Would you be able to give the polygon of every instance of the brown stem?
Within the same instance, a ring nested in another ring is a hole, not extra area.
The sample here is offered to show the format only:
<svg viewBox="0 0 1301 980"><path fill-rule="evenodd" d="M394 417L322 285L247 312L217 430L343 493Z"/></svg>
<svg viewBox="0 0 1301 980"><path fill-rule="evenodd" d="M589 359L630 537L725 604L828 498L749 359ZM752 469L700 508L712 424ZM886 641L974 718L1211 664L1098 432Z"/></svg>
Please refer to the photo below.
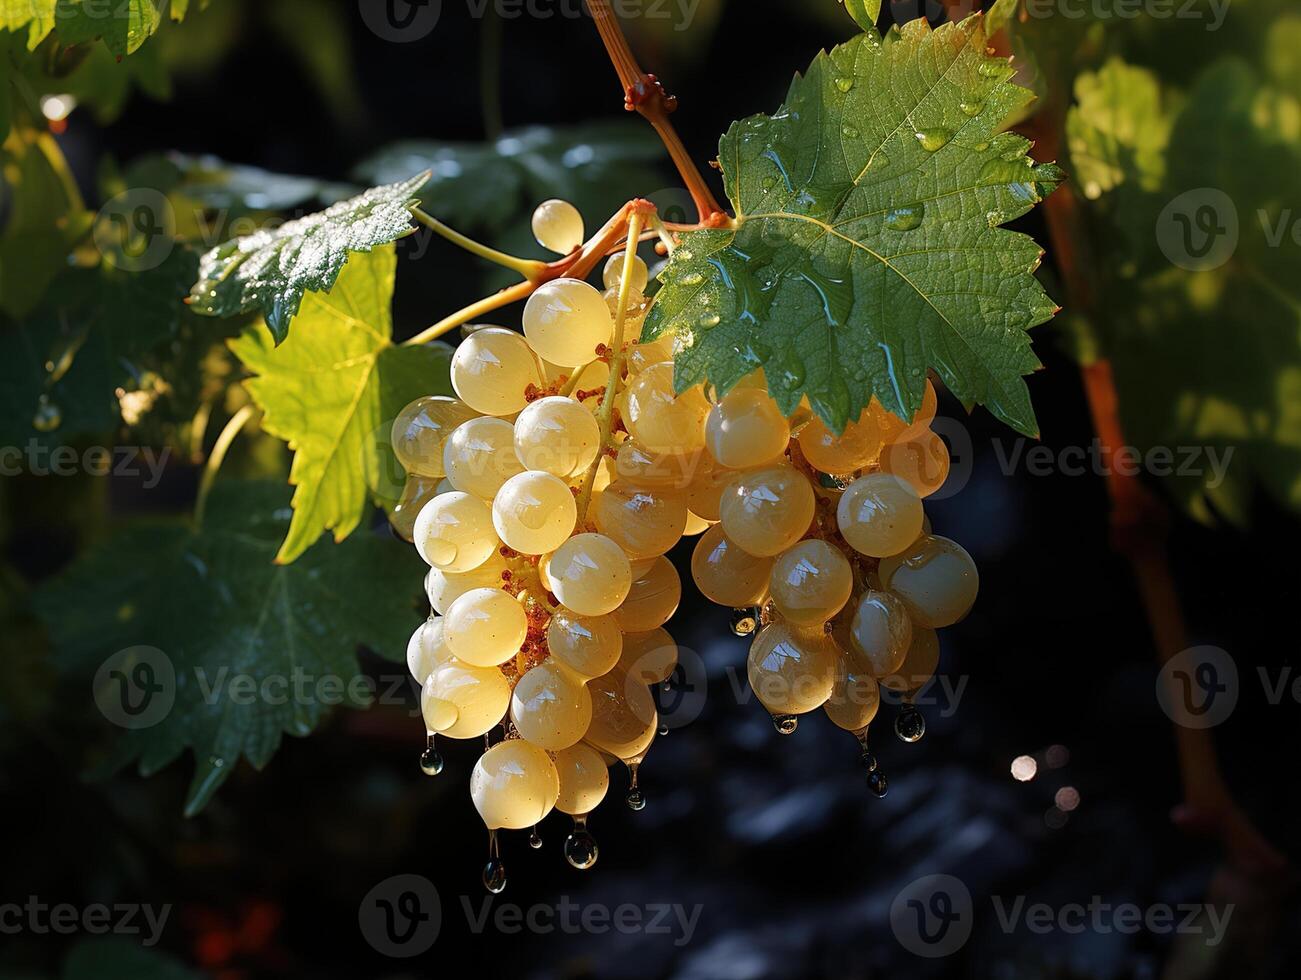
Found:
<svg viewBox="0 0 1301 980"><path fill-rule="evenodd" d="M669 118L678 106L677 98L668 94L656 76L644 72L638 63L617 18L610 7L609 0L588 0L589 9L624 90L626 111L638 111L655 128L680 174L697 208L701 225L708 227L726 227L731 219L717 201L705 178L692 160Z"/></svg>

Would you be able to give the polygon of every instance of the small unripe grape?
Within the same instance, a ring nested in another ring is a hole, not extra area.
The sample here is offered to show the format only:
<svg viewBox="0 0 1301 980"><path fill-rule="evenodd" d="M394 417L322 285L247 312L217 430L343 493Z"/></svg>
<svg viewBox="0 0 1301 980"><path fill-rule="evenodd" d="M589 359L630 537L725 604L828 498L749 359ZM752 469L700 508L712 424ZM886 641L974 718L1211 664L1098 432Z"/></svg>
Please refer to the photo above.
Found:
<svg viewBox="0 0 1301 980"><path fill-rule="evenodd" d="M428 733L443 733L455 726L459 718L459 710L454 703L439 696L436 692L432 674L423 681L420 701L422 715Z"/></svg>
<svg viewBox="0 0 1301 980"><path fill-rule="evenodd" d="M646 686L617 667L607 673L588 682L588 687L593 703L592 720L584 740L598 749L624 761L636 761L646 752L654 738L658 727L658 716L654 702Z"/></svg>
<svg viewBox="0 0 1301 980"><path fill-rule="evenodd" d="M624 644L623 634L612 615L582 616L567 609L561 609L551 617L547 631L547 643L551 656L577 675L588 679L608 673L618 663Z"/></svg>
<svg viewBox="0 0 1301 980"><path fill-rule="evenodd" d="M775 556L787 550L803 537L812 522L816 503L813 489L806 477L789 465L781 465L737 474L724 490L720 505L721 522L727 536L750 554L758 556Z"/></svg>
<svg viewBox="0 0 1301 980"><path fill-rule="evenodd" d="M503 419L489 417L473 419L457 428L448 439L444 451L444 461L448 479L457 489L491 502L503 484L512 477L524 471L515 451L513 424Z"/></svg>
<svg viewBox="0 0 1301 980"><path fill-rule="evenodd" d="M523 314L523 325L528 344L538 356L557 365L575 367L587 364L596 358L598 346L610 344L614 325L608 308L600 292L583 280L564 278L543 284L529 298Z"/></svg>
<svg viewBox="0 0 1301 980"><path fill-rule="evenodd" d="M893 673L880 678L880 683L898 693L914 692L926 684L934 675L939 659L939 639L936 631L915 625L912 632L912 639L902 665Z"/></svg>
<svg viewBox="0 0 1301 980"><path fill-rule="evenodd" d="M470 784L472 801L488 829L525 829L536 825L553 809L559 795L559 777L555 765L546 751L522 739L512 739L493 746L480 757L472 772Z"/></svg>
<svg viewBox="0 0 1301 980"><path fill-rule="evenodd" d="M539 204L532 217L532 228L535 238L542 247L562 255L568 255L581 246L585 238L584 219L574 204L558 199L552 199Z"/></svg>
<svg viewBox="0 0 1301 980"><path fill-rule="evenodd" d="M578 534L565 542L549 557L547 571L552 591L565 607L582 616L603 616L612 613L625 599L631 586L631 568L626 554L615 541L601 534Z"/></svg>
<svg viewBox="0 0 1301 980"><path fill-rule="evenodd" d="M443 448L450 434L460 425L475 417L477 413L464 403L454 398L434 396L419 398L409 404L399 413L392 426L391 437L394 452L400 464L409 473L437 479L444 476Z"/></svg>
<svg viewBox="0 0 1301 980"><path fill-rule="evenodd" d="M582 742L569 748L554 753L554 761L559 777L559 794L555 807L560 812L576 816L591 813L603 800L609 787L609 775L608 768L598 751Z"/></svg>
<svg viewBox="0 0 1301 980"><path fill-rule="evenodd" d="M882 561L879 572L883 586L897 595L907 607L916 624L934 629L951 625L962 619L970 610L975 601L979 587L979 575L972 557L956 542L942 536L922 536L903 552Z"/></svg>
<svg viewBox="0 0 1301 980"><path fill-rule="evenodd" d="M843 494L837 509L838 528L849 544L859 552L872 557L883 557L900 552L920 535L924 516L920 498L909 484L890 474L874 473L860 478L852 483Z"/></svg>
<svg viewBox="0 0 1301 980"><path fill-rule="evenodd" d="M888 592L869 590L859 599L850 627L850 642L846 652L855 664L856 672L882 677L897 671L903 662L912 639L913 627L906 608L898 597Z"/></svg>
<svg viewBox="0 0 1301 980"><path fill-rule="evenodd" d="M440 480L413 474L407 477L400 497L389 515L390 526L404 540L414 543L414 534L415 522L420 512L427 503L440 493L438 487Z"/></svg>
<svg viewBox="0 0 1301 980"><path fill-rule="evenodd" d="M556 476L542 472L526 472L511 478L499 490L493 504L493 523L498 535L507 546L522 554L539 555L553 551L566 541L573 532L577 518L576 502L568 484Z"/></svg>
<svg viewBox="0 0 1301 980"><path fill-rule="evenodd" d="M628 439L620 446L615 463L615 470L619 478L629 486L639 489L684 491L702 465L703 450L688 454L652 452L633 439Z"/></svg>
<svg viewBox="0 0 1301 980"><path fill-rule="evenodd" d="M773 715L806 713L823 705L830 696L835 678L839 653L831 637L821 630L803 630L780 621L764 627L752 643L747 665L750 685L755 695Z"/></svg>
<svg viewBox="0 0 1301 980"><path fill-rule="evenodd" d="M800 542L777 558L770 575L770 591L776 607L790 623L800 626L820 626L837 614L849 600L853 586L853 574L849 563L840 549L822 540L813 539Z"/></svg>
<svg viewBox="0 0 1301 980"><path fill-rule="evenodd" d="M672 362L674 353L674 343L673 336L668 333L655 340L647 343L635 343L629 349L627 357L627 363L629 371L632 375L640 374L652 365L664 362Z"/></svg>
<svg viewBox="0 0 1301 980"><path fill-rule="evenodd" d="M837 677L830 697L824 706L824 711L833 723L844 730L857 732L867 727L877 714L880 702L879 684L872 676L850 673L842 659L838 667Z"/></svg>
<svg viewBox="0 0 1301 980"><path fill-rule="evenodd" d="M687 503L690 511L712 522L717 522L721 516L721 500L724 491L737 472L719 465L707 451L702 456L687 487Z"/></svg>
<svg viewBox="0 0 1301 980"><path fill-rule="evenodd" d="M409 641L407 649L407 662L411 675L422 686L436 667L453 659L453 654L445 642L442 618L431 617L416 629Z"/></svg>
<svg viewBox="0 0 1301 980"><path fill-rule="evenodd" d="M687 508L684 495L670 491L639 490L627 485L624 480L617 480L593 499L592 518L598 530L615 542L634 560L652 557L666 553L680 540L686 525Z"/></svg>
<svg viewBox="0 0 1301 980"><path fill-rule="evenodd" d="M950 468L950 455L944 442L934 431L926 430L921 434L908 440L897 442L887 447L881 455L880 463L882 472L890 473L909 483L921 498L925 498L939 490L947 479Z"/></svg>
<svg viewBox="0 0 1301 980"><path fill-rule="evenodd" d="M509 569L507 563L498 550L494 550L486 562L471 571L462 573L448 573L432 567L426 575L425 588L430 604L439 615L445 615L447 610L456 599L467 592L477 588L501 588L505 580L501 574Z"/></svg>
<svg viewBox="0 0 1301 980"><path fill-rule="evenodd" d="M662 683L672 676L678 662L678 647L670 634L663 627L648 631L628 634L624 639L624 647L619 666L629 678L647 685Z"/></svg>
<svg viewBox="0 0 1301 980"><path fill-rule="evenodd" d="M681 600L682 590L680 578L672 563L662 556L655 560L647 571L634 579L625 602L612 614L625 634L645 632L658 628L668 621L676 611Z"/></svg>
<svg viewBox="0 0 1301 980"><path fill-rule="evenodd" d="M458 661L444 664L434 669L424 689L429 695L451 703L457 710L455 723L440 731L451 738L464 739L479 737L501 722L509 706L511 689L506 677L497 668L482 668Z"/></svg>
<svg viewBox="0 0 1301 980"><path fill-rule="evenodd" d="M626 252L618 252L608 259L603 270L603 281L606 289L616 290L621 287L626 258ZM636 292L644 293L649 282L649 273L645 262L639 256L633 255L633 275L630 287Z"/></svg>
<svg viewBox="0 0 1301 980"><path fill-rule="evenodd" d="M526 391L530 385L541 387L543 383L539 364L528 344L520 334L501 327L489 327L477 331L463 341L456 349L451 362L451 380L458 397L473 410L489 416L506 416L519 412L527 403Z"/></svg>
<svg viewBox="0 0 1301 980"><path fill-rule="evenodd" d="M416 520L414 531L415 544L420 555L431 566L445 572L461 573L470 571L484 564L499 545L492 523L491 511L483 501L466 493L456 491L439 495L424 506Z"/></svg>
<svg viewBox="0 0 1301 980"><path fill-rule="evenodd" d="M520 414L514 425L514 445L518 460L526 469L545 471L563 479L585 473L597 456L600 444L600 429L596 419L589 410L573 398L554 396L540 399L528 405Z"/></svg>
<svg viewBox="0 0 1301 980"><path fill-rule="evenodd" d="M771 463L784 455L790 440L790 426L775 402L764 390L753 388L737 388L724 397L710 411L706 426L706 445L713 458L722 466L734 469L756 467Z"/></svg>
<svg viewBox="0 0 1301 980"><path fill-rule="evenodd" d="M734 608L741 608L762 604L768 593L771 571L774 563L773 557L756 557L747 553L727 538L721 526L715 525L705 532L696 546L692 558L692 576L700 592L715 603Z"/></svg>
<svg viewBox="0 0 1301 980"><path fill-rule="evenodd" d="M800 433L798 441L806 460L819 471L836 475L852 473L875 463L882 449L882 438L875 416L869 411L864 411L859 420L849 422L841 435L835 435L820 418L814 417Z"/></svg>
<svg viewBox="0 0 1301 980"><path fill-rule="evenodd" d="M502 589L482 588L465 593L452 604L445 618L445 641L458 660L478 667L495 667L511 659L521 648L527 636L528 627L527 616L519 601Z"/></svg>
<svg viewBox="0 0 1301 980"><path fill-rule="evenodd" d="M579 742L591 722L592 702L583 680L557 663L547 662L528 670L519 680L513 692L510 711L512 721L522 738L550 752L565 749Z"/></svg>
<svg viewBox="0 0 1301 980"><path fill-rule="evenodd" d="M691 453L703 447L705 439L705 424L711 407L697 385L675 396L673 381L673 362L663 362L647 368L637 375L627 390L627 409L624 420L631 435L653 452L672 452Z"/></svg>

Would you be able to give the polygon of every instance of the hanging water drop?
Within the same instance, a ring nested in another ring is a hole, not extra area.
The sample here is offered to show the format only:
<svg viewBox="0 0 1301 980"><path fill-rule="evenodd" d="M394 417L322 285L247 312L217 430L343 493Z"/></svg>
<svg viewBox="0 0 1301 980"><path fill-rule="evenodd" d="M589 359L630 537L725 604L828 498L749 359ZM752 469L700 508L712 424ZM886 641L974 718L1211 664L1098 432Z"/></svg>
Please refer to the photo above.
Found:
<svg viewBox="0 0 1301 980"><path fill-rule="evenodd" d="M428 776L437 776L443 771L444 763L440 753L435 748L435 736L431 733L427 738L427 745L420 757L420 769Z"/></svg>
<svg viewBox="0 0 1301 980"><path fill-rule="evenodd" d="M61 425L62 419L61 409L55 404L49 400L48 396L43 394L39 397L38 404L32 422L33 427L37 432L47 433L55 430Z"/></svg>
<svg viewBox="0 0 1301 980"><path fill-rule="evenodd" d="M911 703L905 703L895 718L894 727L896 735L902 740L909 743L914 743L920 740L925 734L926 726L924 717L915 705Z"/></svg>
<svg viewBox="0 0 1301 980"><path fill-rule="evenodd" d="M543 840L540 835L537 826L534 826L528 841L530 848L537 850L542 848L543 844Z"/></svg>
<svg viewBox="0 0 1301 980"><path fill-rule="evenodd" d="M776 730L780 735L787 736L792 734L797 730L798 724L798 717L791 714L773 716L773 723Z"/></svg>
<svg viewBox="0 0 1301 980"><path fill-rule="evenodd" d="M730 627L733 634L739 637L747 637L753 634L759 626L760 612L757 607L735 608L731 616Z"/></svg>
<svg viewBox="0 0 1301 980"><path fill-rule="evenodd" d="M595 865L599 856L599 849L594 837L587 831L587 815L576 815L574 819L573 829L565 841L563 849L565 857L569 864L579 870L586 870Z"/></svg>
<svg viewBox="0 0 1301 980"><path fill-rule="evenodd" d="M485 889L492 894L499 894L505 889L507 881L505 867L500 857L497 830L489 830L489 859L484 868L482 878Z"/></svg>
<svg viewBox="0 0 1301 980"><path fill-rule="evenodd" d="M639 764L631 763L628 767L631 777L629 790L625 800L628 807L634 811L642 811L646 806L644 795L638 784L638 776Z"/></svg>

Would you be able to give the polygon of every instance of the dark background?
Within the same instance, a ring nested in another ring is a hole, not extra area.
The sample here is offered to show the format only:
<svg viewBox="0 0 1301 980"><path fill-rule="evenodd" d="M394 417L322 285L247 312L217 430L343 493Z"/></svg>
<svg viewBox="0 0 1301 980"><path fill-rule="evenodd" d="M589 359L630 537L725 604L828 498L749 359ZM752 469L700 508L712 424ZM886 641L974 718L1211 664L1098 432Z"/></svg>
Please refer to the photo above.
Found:
<svg viewBox="0 0 1301 980"><path fill-rule="evenodd" d="M471 933L461 898L479 911L486 835L467 795L476 744L443 744L447 771L430 780L415 765L423 741L409 707L338 713L308 740L290 739L262 774L243 765L199 818L181 818L187 766L177 764L146 780L132 771L98 783L82 778L80 730L7 745L1 779L14 820L2 860L5 895L82 903L132 900L175 906L161 948L214 976L552 976L738 978L816 976L1149 977L1153 976L1294 976L1300 931L1295 898L1223 873L1218 845L1176 833L1167 813L1181 799L1172 732L1154 697L1156 670L1150 633L1127 565L1109 549L1105 487L1099 478L1002 474L992 443L1013 447L1015 434L946 400L941 412L964 418L974 445L963 490L929 508L937 531L963 542L982 568L982 598L967 621L943 632L942 674L968 684L952 718L928 708L928 737L908 746L890 732L894 707L883 707L873 738L892 790L884 801L867 793L854 739L813 715L788 739L777 736L757 703L737 704L727 672L743 678L745 642L729 635L727 611L703 604L690 584L672 632L709 667L709 699L696 722L657 741L641 776L649 805L637 814L622 806L626 775L615 769L609 798L591 821L602 855L592 872L573 871L559 853L569 819L556 813L543 824L544 849L529 851L523 834L507 835L503 849L511 883L495 904L665 902L702 906L692 941L677 947L672 936ZM279 171L341 179L372 148L405 137L476 140L484 135L478 88L481 25L450 0L437 30L423 42L396 46L371 35L347 1L359 115L342 119L274 37L249 25L233 54L201 80L181 80L169 104L136 99L122 120L105 131L74 115L62 142L89 194L101 160L171 150L206 152ZM1238 660L1242 691L1235 714L1214 733L1233 794L1275 845L1297 859L1296 701L1268 704L1256 667L1275 673L1295 662L1296 522L1261 499L1254 533L1173 522L1171 553L1194 641L1222 646ZM659 70L683 103L676 122L696 159L708 160L729 121L779 104L792 71L849 29L776 0L729 2L713 38L686 59L659 42L634 41L649 71ZM502 86L505 125L580 122L621 112L618 82L588 21L519 19L503 25ZM1180 951L1165 935L1003 933L987 896L1050 902L1203 902L1212 888L1238 905L1231 935L1221 947ZM906 882L936 871L961 877L976 898L975 932L961 953L933 962L905 953L889 929L888 905ZM441 892L444 925L432 951L409 963L378 956L357 928L358 903L377 882L403 871L427 876ZM408 335L475 296L471 263L439 244L421 261L400 268L398 331ZM1093 437L1076 370L1044 327L1036 347L1047 368L1030 382L1047 447L1087 446ZM71 940L6 936L0 961L17 975L56 975ZM72 554L54 534L20 537L11 561L41 578ZM1008 767L1022 753L1039 758L1039 776L1017 783ZM1080 793L1078 809L1054 812L1054 793L1068 785ZM1055 769L1044 764L1049 746L1065 746L1069 762ZM362 664L379 677L395 668L367 652ZM674 554L686 580L690 545ZM1046 240L1035 216L1023 229Z"/></svg>

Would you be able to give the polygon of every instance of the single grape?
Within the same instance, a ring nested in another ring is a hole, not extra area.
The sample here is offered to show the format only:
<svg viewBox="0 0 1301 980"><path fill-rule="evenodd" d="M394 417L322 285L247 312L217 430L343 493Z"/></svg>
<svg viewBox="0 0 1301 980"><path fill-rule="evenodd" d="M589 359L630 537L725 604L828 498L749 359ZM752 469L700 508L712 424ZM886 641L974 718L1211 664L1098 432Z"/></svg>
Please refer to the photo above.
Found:
<svg viewBox="0 0 1301 980"><path fill-rule="evenodd" d="M838 526L846 541L860 553L873 557L883 557L900 552L919 536L922 527L923 510L920 498L909 484L890 474L874 473L855 480L843 494L837 509Z"/></svg>
<svg viewBox="0 0 1301 980"><path fill-rule="evenodd" d="M511 689L506 677L497 668L484 668L457 661L440 665L434 670L425 686L425 692L451 704L458 710L454 724L441 731L450 738L467 739L481 736L501 722L509 706Z"/></svg>
<svg viewBox="0 0 1301 980"><path fill-rule="evenodd" d="M658 727L658 716L654 702L646 686L616 667L608 673L589 682L588 687L593 703L592 720L584 740L596 748L624 761L636 760L646 752L654 738Z"/></svg>
<svg viewBox="0 0 1301 980"><path fill-rule="evenodd" d="M667 334L653 341L645 343L634 343L629 349L627 357L628 371L634 375L641 373L654 364L673 361L674 352L674 341L672 335Z"/></svg>
<svg viewBox="0 0 1301 980"><path fill-rule="evenodd" d="M721 526L715 525L705 532L696 546L692 558L692 576L700 592L713 602L727 607L738 608L760 605L767 597L771 573L774 563L773 557L756 557L747 553L727 538Z"/></svg>
<svg viewBox="0 0 1301 980"><path fill-rule="evenodd" d="M598 495L594 496L591 510L592 518L598 530L619 545L633 561L665 554L680 540L686 525L687 506L684 495L670 491L637 490L621 480L617 480Z"/></svg>
<svg viewBox="0 0 1301 980"><path fill-rule="evenodd" d="M649 631L629 634L624 637L624 648L618 667L631 679L647 685L659 684L668 680L673 674L678 662L678 647L670 634L661 627Z"/></svg>
<svg viewBox="0 0 1301 980"><path fill-rule="evenodd" d="M592 812L604 800L609 784L608 769L599 752L588 745L581 743L557 752L553 756L559 779L559 794L555 807L560 812L577 816Z"/></svg>
<svg viewBox="0 0 1301 980"><path fill-rule="evenodd" d="M800 542L777 558L770 575L770 591L776 607L790 623L800 626L820 626L836 615L849 600L853 586L853 574L849 563L840 549L822 540L813 539Z"/></svg>
<svg viewBox="0 0 1301 980"><path fill-rule="evenodd" d="M477 413L464 403L454 398L434 396L419 398L409 404L399 413L392 426L391 433L392 446L399 463L408 473L436 479L444 477L443 448L452 431L465 422L475 417Z"/></svg>
<svg viewBox="0 0 1301 980"><path fill-rule="evenodd" d="M431 617L419 626L410 638L407 649L407 662L411 675L422 686L435 668L453 659L453 654L445 642L442 618Z"/></svg>
<svg viewBox="0 0 1301 980"><path fill-rule="evenodd" d="M556 476L543 472L529 471L510 478L498 492L492 507L493 523L499 537L511 549L526 555L540 555L553 551L566 541L573 532L577 518L576 502L568 484Z"/></svg>
<svg viewBox="0 0 1301 980"><path fill-rule="evenodd" d="M833 640L822 630L805 630L777 620L761 630L752 644L747 665L750 685L756 696L773 715L806 713L823 705L830 697L835 678L839 653Z"/></svg>
<svg viewBox="0 0 1301 980"><path fill-rule="evenodd" d="M448 479L457 489L491 502L506 481L524 471L515 451L515 430L511 423L503 419L490 417L473 419L457 428L448 439L444 451L444 461Z"/></svg>
<svg viewBox="0 0 1301 980"><path fill-rule="evenodd" d="M672 563L665 557L661 556L655 560L647 571L634 579L625 602L612 614L625 634L645 632L658 628L668 621L676 611L681 600L682 590L680 578Z"/></svg>
<svg viewBox="0 0 1301 980"><path fill-rule="evenodd" d="M455 491L437 496L422 509L415 523L414 536L417 550L426 563L443 572L464 573L483 565L500 545L492 525L492 515L484 501L465 493Z"/></svg>
<svg viewBox="0 0 1301 980"><path fill-rule="evenodd" d="M899 598L892 593L868 589L858 601L849 630L849 644L846 649L856 668L855 672L869 674L875 677L883 677L897 671L902 664L912 640L913 626L906 608Z"/></svg>
<svg viewBox="0 0 1301 980"><path fill-rule="evenodd" d="M911 422L907 422L885 409L881 403L874 397L868 407L876 420L885 445L908 439L920 434L929 427L936 414L938 402L936 392L931 381L926 380L922 403Z"/></svg>
<svg viewBox="0 0 1301 980"><path fill-rule="evenodd" d="M608 307L598 290L582 280L563 278L543 284L529 298L523 313L524 333L529 345L538 356L558 365L575 367L588 364L597 357L597 347L611 344L613 323Z"/></svg>
<svg viewBox="0 0 1301 980"><path fill-rule="evenodd" d="M713 458L722 466L735 469L756 467L771 463L784 455L790 440L790 426L775 402L764 390L755 388L737 388L721 399L710 411L706 427L706 445Z"/></svg>
<svg viewBox="0 0 1301 980"><path fill-rule="evenodd" d="M936 631L915 625L912 631L912 639L902 665L894 672L879 679L880 683L898 693L915 692L927 683L933 676L938 665L939 655L939 640Z"/></svg>
<svg viewBox="0 0 1301 980"><path fill-rule="evenodd" d="M582 679L557 663L546 662L527 671L517 682L511 701L511 719L521 737L535 745L550 751L565 749L579 742L587 730L592 717L592 700Z"/></svg>
<svg viewBox="0 0 1301 980"><path fill-rule="evenodd" d="M596 458L600 445L600 428L593 413L573 398L553 396L540 399L528 405L520 414L514 425L514 445L518 460L527 470L541 470L564 479L585 473Z"/></svg>
<svg viewBox="0 0 1301 980"><path fill-rule="evenodd" d="M702 464L703 450L688 454L652 452L631 437L620 446L615 463L615 470L619 478L632 487L649 490L675 490L679 492L685 491Z"/></svg>
<svg viewBox="0 0 1301 980"><path fill-rule="evenodd" d="M438 479L412 474L407 477L400 498L389 514L390 527L404 540L414 543L415 522L424 506L440 492Z"/></svg>
<svg viewBox="0 0 1301 980"><path fill-rule="evenodd" d="M539 823L554 807L559 795L559 775L551 758L545 750L521 739L512 739L493 746L480 757L472 772L470 786L473 802L488 829L527 829Z"/></svg>
<svg viewBox="0 0 1301 980"><path fill-rule="evenodd" d="M493 554L480 566L468 572L460 573L448 573L435 568L430 569L425 578L426 593L432 608L440 615L444 615L453 602L466 592L479 588L501 588L505 580L502 573L508 571L509 566L498 550L494 550Z"/></svg>
<svg viewBox="0 0 1301 980"><path fill-rule="evenodd" d="M453 356L451 366L451 380L458 397L474 411L491 416L505 416L520 412L527 403L527 390L530 385L540 388L543 384L540 366L529 345L521 335L505 328L489 327L477 331L461 342Z"/></svg>
<svg viewBox="0 0 1301 980"><path fill-rule="evenodd" d="M912 543L905 551L882 561L879 572L883 586L896 594L904 602L916 624L934 629L952 625L965 617L975 602L979 586L979 575L973 559L959 544L945 537L924 535Z"/></svg>
<svg viewBox="0 0 1301 980"><path fill-rule="evenodd" d="M459 710L453 702L438 695L432 675L425 679L422 685L420 702L427 733L444 733L455 726L459 719Z"/></svg>
<svg viewBox="0 0 1301 980"><path fill-rule="evenodd" d="M458 660L478 667L495 667L516 656L527 637L528 625L526 613L518 600L501 589L481 588L465 593L452 604L445 618L445 641Z"/></svg>
<svg viewBox="0 0 1301 980"><path fill-rule="evenodd" d="M712 522L717 522L721 516L720 506L723 493L737 471L725 468L716 462L710 453L701 454L700 464L695 468L686 490L688 507L690 511Z"/></svg>
<svg viewBox="0 0 1301 980"><path fill-rule="evenodd" d="M636 376L627 390L627 407L623 417L630 434L651 452L670 452L691 453L703 447L705 440L705 424L711 407L697 385L677 396L674 391L674 368L672 362L663 362L649 367Z"/></svg>
<svg viewBox="0 0 1301 980"><path fill-rule="evenodd" d="M879 708L880 694L878 682L872 676L851 673L842 659L839 664L831 696L823 707L825 712L833 724L847 731L858 732L865 728L872 722Z"/></svg>
<svg viewBox="0 0 1301 980"><path fill-rule="evenodd" d="M905 441L899 441L885 448L880 459L881 470L896 476L910 484L919 496L923 498L930 496L942 487L950 472L950 455L944 442L934 431L926 430L921 434Z"/></svg>
<svg viewBox="0 0 1301 980"><path fill-rule="evenodd" d="M552 657L579 676L588 679L608 673L618 662L624 645L623 633L612 615L583 616L563 608L552 616L547 629L548 648Z"/></svg>
<svg viewBox="0 0 1301 980"><path fill-rule="evenodd" d="M869 411L864 411L859 420L849 422L841 435L835 435L820 418L815 417L801 430L798 441L801 449L808 463L821 472L840 475L855 472L875 463L882 449L882 438L875 416Z"/></svg>
<svg viewBox="0 0 1301 980"><path fill-rule="evenodd" d="M775 556L787 550L803 537L812 522L815 509L815 495L807 478L789 465L780 465L737 474L728 484L721 498L720 509L721 524L728 537L748 553L758 556Z"/></svg>
<svg viewBox="0 0 1301 980"><path fill-rule="evenodd" d="M603 270L603 281L606 289L618 289L621 285L626 259L626 252L617 252L607 260ZM645 262L639 257L634 254L633 261L634 268L631 285L633 290L644 293L649 282L648 269Z"/></svg>
<svg viewBox="0 0 1301 980"><path fill-rule="evenodd" d="M565 200L553 199L544 202L537 207L532 218L532 228L535 238L542 247L562 255L568 255L581 246L585 238L584 219L575 206Z"/></svg>
<svg viewBox="0 0 1301 980"><path fill-rule="evenodd" d="M603 616L611 613L625 600L631 585L631 569L627 555L616 542L601 534L578 534L565 542L548 558L547 569L550 589L565 607L583 616Z"/></svg>

